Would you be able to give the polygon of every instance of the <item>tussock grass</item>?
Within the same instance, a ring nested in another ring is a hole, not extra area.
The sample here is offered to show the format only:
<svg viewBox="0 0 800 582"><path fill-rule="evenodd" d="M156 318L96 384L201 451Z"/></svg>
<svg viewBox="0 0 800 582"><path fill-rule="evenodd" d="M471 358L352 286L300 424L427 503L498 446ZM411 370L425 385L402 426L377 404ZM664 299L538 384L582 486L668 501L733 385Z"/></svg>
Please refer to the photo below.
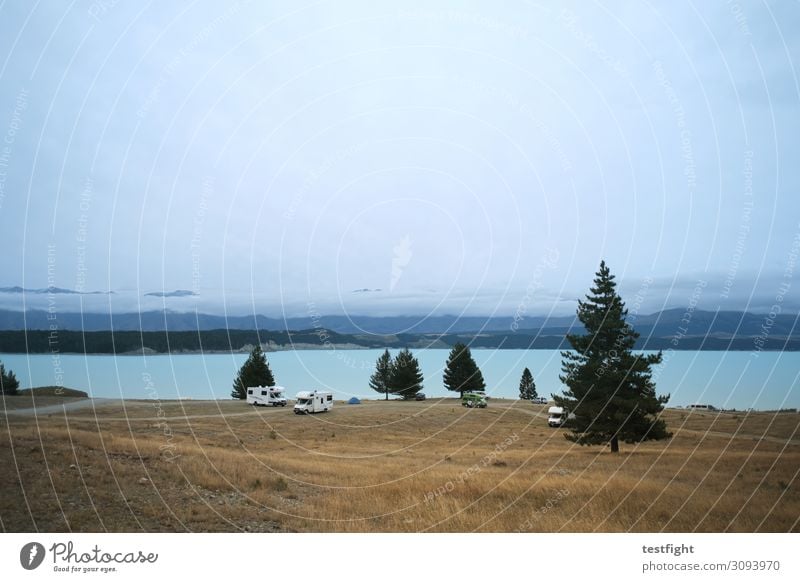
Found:
<svg viewBox="0 0 800 582"><path fill-rule="evenodd" d="M665 417L675 435L671 441L624 446L618 456L601 447L578 447L563 439L563 432L546 428L542 408L525 403L493 401L487 410L468 410L446 402L368 402L358 407L340 406L325 415L298 417L283 409L256 410L236 402L161 403L157 411L149 402L133 402L101 408L96 418L85 411L37 419L7 417L0 433L0 457L6 470L0 476L5 495L0 501L0 522L6 531L388 531L403 532L426 531L638 531L711 532L800 531L800 500L797 477L800 466L800 415L755 413L717 414L667 410Z"/></svg>

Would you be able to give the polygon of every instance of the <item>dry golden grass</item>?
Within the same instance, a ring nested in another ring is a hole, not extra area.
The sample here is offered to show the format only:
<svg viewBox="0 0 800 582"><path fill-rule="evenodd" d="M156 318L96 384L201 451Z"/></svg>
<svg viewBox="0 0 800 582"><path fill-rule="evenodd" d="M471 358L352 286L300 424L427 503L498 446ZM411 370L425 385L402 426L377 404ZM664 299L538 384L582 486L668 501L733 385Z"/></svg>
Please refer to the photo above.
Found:
<svg viewBox="0 0 800 582"><path fill-rule="evenodd" d="M7 416L0 428L0 457L5 468L1 476L0 524L4 531L393 531L559 531L800 532L800 501L797 478L800 467L800 414L718 414L669 410L664 416L675 435L671 441L623 446L621 454L612 456L604 447L576 447L563 438L563 432L546 427L544 407L509 401L492 401L488 409L465 410L454 399L435 402L368 402L357 407L338 404L331 413L298 418L288 409L253 409L239 402L128 402L40 417Z"/></svg>

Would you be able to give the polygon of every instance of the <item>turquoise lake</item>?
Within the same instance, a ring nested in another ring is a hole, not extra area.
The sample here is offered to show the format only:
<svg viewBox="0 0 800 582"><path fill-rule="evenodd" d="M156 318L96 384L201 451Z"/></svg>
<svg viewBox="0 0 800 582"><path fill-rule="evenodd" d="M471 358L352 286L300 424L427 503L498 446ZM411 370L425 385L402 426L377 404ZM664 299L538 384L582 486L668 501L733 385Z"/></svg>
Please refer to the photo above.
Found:
<svg viewBox="0 0 800 582"><path fill-rule="evenodd" d="M234 375L246 358L246 354L213 354L126 356L95 355L0 354L0 360L17 375L22 387L58 384L87 391L94 397L141 399L229 399ZM800 352L737 352L673 351L664 353L664 363L654 370L658 394L671 393L670 407L704 402L720 408L767 409L800 407ZM332 390L338 398L380 398L368 388L368 381L381 350L303 350L267 353L277 383L287 388L288 396L293 397L297 391L317 388ZM487 383L487 392L494 397L517 398L521 371L527 366L533 373L538 393L543 397L562 390L559 379L561 356L558 350L477 350L472 351ZM415 350L424 374L424 391L429 397L452 396L443 386L442 375L448 350Z"/></svg>

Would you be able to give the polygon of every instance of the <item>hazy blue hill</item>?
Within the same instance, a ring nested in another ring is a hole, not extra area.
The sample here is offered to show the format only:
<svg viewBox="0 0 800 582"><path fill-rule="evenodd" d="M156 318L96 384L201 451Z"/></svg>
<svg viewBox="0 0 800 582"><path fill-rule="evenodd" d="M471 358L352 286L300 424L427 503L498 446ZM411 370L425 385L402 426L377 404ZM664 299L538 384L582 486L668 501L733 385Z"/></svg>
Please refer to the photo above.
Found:
<svg viewBox="0 0 800 582"><path fill-rule="evenodd" d="M761 334L766 323L767 315L735 311L726 311L714 312L697 310L689 313L684 309L672 309L653 314L637 317L633 325L643 336L672 337L676 335L695 336L721 335L731 337L756 336ZM797 314L779 314L769 326L769 336L782 337L800 335L800 322Z"/></svg>
<svg viewBox="0 0 800 582"><path fill-rule="evenodd" d="M30 310L25 313L0 309L0 330L46 330L55 321L60 329L70 330L103 331L109 330L120 331L188 331L220 329L226 328L244 330L263 329L280 330L291 329L296 330L323 327L340 333L359 334L435 333L494 332L511 331L513 317L470 317L440 316L424 318L413 316L385 317L357 316L332 316L292 318L272 318L261 315L226 316L167 311L149 311L140 313L122 313L111 316L107 313L56 313L56 320L49 320L45 310ZM518 322L518 329L534 330L550 326L567 328L575 322L574 316L546 318L538 316L524 318Z"/></svg>

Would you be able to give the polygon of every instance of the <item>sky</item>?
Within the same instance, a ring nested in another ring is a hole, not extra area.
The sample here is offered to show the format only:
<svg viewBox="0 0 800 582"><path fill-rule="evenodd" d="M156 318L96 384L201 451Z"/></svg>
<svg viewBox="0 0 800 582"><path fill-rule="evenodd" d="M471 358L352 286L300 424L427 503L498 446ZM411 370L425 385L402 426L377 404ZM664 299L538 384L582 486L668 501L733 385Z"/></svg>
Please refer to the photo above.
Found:
<svg viewBox="0 0 800 582"><path fill-rule="evenodd" d="M44 0L0 5L0 287L61 288L92 295L0 292L0 307L105 310L166 309L295 316L323 313L374 315L572 313L604 258L629 306L648 314L667 307L795 312L800 308L800 163L800 5L796 2L444 2L284 2L180 3Z"/></svg>

